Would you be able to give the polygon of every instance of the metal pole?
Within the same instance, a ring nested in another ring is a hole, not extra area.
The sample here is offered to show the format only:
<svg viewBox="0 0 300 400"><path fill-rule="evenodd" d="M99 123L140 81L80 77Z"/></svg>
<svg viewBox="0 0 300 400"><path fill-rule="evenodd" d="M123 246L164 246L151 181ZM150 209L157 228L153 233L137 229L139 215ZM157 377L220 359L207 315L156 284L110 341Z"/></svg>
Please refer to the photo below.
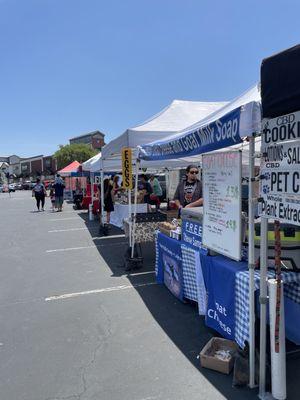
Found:
<svg viewBox="0 0 300 400"><path fill-rule="evenodd" d="M131 194L131 189L128 189L128 207L129 225L129 245L131 248L132 242L132 235L131 237L132 231L132 211Z"/></svg>
<svg viewBox="0 0 300 400"><path fill-rule="evenodd" d="M132 237L131 258L135 257L134 256L135 235L135 228L137 209L137 203L138 185L138 179L139 171L140 161L138 158L136 161L136 170L135 179L134 198L134 213L133 218Z"/></svg>
<svg viewBox="0 0 300 400"><path fill-rule="evenodd" d="M167 203L169 206L169 189L170 181L169 170L167 169L165 169L165 173L166 187L166 197Z"/></svg>
<svg viewBox="0 0 300 400"><path fill-rule="evenodd" d="M250 136L249 141L249 188L248 211L248 258L249 280L249 384L250 388L255 388L255 297L254 274L255 264L254 245L254 206L255 202L254 195L254 168L255 138Z"/></svg>
<svg viewBox="0 0 300 400"><path fill-rule="evenodd" d="M267 274L268 252L268 218L261 216L261 237L260 260L260 359L259 366L260 364L259 379L259 398L264 399L266 395L265 385L266 379L266 315L268 298L267 297Z"/></svg>
<svg viewBox="0 0 300 400"><path fill-rule="evenodd" d="M91 222L94 218L93 213L93 207L94 191L94 175L91 171L90 173L90 177L91 193L91 204L89 204L89 219Z"/></svg>
<svg viewBox="0 0 300 400"><path fill-rule="evenodd" d="M101 160L101 162L100 169L101 167L100 174L100 194L101 212L101 217L100 221L102 226L104 225L104 189L104 172L103 167L104 169L103 160Z"/></svg>
<svg viewBox="0 0 300 400"><path fill-rule="evenodd" d="M94 195L94 174L92 171L90 174L91 190L91 195L92 201L93 203Z"/></svg>

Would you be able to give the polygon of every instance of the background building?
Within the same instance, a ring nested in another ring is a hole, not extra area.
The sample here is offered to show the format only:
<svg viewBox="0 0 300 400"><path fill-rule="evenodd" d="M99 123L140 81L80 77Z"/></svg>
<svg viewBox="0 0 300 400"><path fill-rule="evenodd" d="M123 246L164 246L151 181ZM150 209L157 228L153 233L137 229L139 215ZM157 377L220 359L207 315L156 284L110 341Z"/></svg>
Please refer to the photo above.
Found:
<svg viewBox="0 0 300 400"><path fill-rule="evenodd" d="M93 149L97 150L101 150L101 149L105 144L104 140L105 136L106 135L97 130L89 133L72 138L69 140L70 144L76 144L81 143L90 145Z"/></svg>
<svg viewBox="0 0 300 400"><path fill-rule="evenodd" d="M37 176L41 176L45 179L49 179L53 178L55 173L57 170L57 163L55 159L51 156L47 156L39 155L31 157L26 158L22 158L16 155L12 155L7 157L0 157L0 165L1 171L9 172L10 176L10 179L14 179L18 180L18 178L27 179L31 178L36 179Z"/></svg>

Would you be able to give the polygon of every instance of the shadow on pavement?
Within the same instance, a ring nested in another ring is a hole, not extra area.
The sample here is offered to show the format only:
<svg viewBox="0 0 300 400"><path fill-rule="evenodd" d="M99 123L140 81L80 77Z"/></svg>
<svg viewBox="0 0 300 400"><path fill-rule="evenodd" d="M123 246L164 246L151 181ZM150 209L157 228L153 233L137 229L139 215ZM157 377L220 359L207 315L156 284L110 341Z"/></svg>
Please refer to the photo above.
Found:
<svg viewBox="0 0 300 400"><path fill-rule="evenodd" d="M128 273L124 271L123 257L128 245L125 237L119 238L109 237L124 233L120 228L112 227L107 238L101 239L99 233L99 221L89 221L87 212L78 214L83 218L95 244L99 244L98 251L111 270L113 276L126 276L139 294L144 303L156 321L172 341L201 374L225 397L229 399L256 399L258 394L257 389L251 390L247 388L232 388L232 375L226 375L201 367L197 355L212 336L219 336L216 332L206 327L204 318L198 315L197 305L192 302L182 303L169 292L164 285L155 284L147 286L137 286L146 283L155 283L154 269L155 265L155 243L146 243L142 245L142 253L144 260L142 269ZM296 358L290 360L287 364L287 386L289 399L298 399L299 378L295 372L300 370L300 360Z"/></svg>

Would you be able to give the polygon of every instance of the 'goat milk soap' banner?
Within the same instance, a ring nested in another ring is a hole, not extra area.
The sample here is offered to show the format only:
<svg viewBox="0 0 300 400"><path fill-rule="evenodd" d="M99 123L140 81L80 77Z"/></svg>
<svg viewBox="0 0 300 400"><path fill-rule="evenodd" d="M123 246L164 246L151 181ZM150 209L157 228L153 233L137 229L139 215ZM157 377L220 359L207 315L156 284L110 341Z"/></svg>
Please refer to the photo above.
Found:
<svg viewBox="0 0 300 400"><path fill-rule="evenodd" d="M175 136L171 136L166 140L147 145L142 145L140 148L140 155L141 159L149 160L170 159L195 155L234 145L242 142L239 132L240 123L241 107L239 107L226 115L210 123L199 126L194 129L190 128L188 131L179 133Z"/></svg>
<svg viewBox="0 0 300 400"><path fill-rule="evenodd" d="M263 130L261 150L262 155L261 162L261 174L263 177L260 183L260 191L262 199L261 206L261 215L267 216L291 224L300 225L300 111L294 113L263 121Z"/></svg>

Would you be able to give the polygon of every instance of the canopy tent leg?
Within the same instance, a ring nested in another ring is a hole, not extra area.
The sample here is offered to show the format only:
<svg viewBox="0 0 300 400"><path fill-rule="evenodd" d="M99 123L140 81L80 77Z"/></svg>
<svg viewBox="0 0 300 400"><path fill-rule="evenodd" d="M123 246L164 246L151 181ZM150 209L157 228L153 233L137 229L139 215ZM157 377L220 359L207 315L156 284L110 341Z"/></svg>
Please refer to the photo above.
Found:
<svg viewBox="0 0 300 400"><path fill-rule="evenodd" d="M132 210L131 193L131 189L128 189L128 209L129 227L129 245L131 249L132 243Z"/></svg>
<svg viewBox="0 0 300 400"><path fill-rule="evenodd" d="M166 167L165 172L166 188L166 197L168 208L169 206L169 193L170 177L169 171Z"/></svg>
<svg viewBox="0 0 300 400"><path fill-rule="evenodd" d="M104 178L103 163L103 159L101 162L100 179L100 196L101 210L100 223L103 228L104 224Z"/></svg>
<svg viewBox="0 0 300 400"><path fill-rule="evenodd" d="M260 358L259 363L260 367L259 376L259 396L262 400L266 398L266 332L266 317L268 297L267 296L267 274L268 252L268 218L261 217L261 230L260 265Z"/></svg>
<svg viewBox="0 0 300 400"><path fill-rule="evenodd" d="M89 204L89 220L92 221L94 220L93 209L94 192L94 174L92 171L90 174L91 193L91 204Z"/></svg>
<svg viewBox="0 0 300 400"><path fill-rule="evenodd" d="M131 258L135 257L134 256L135 238L135 227L136 223L137 205L138 185L138 179L139 171L140 161L138 158L136 161L135 186L134 189L134 211L133 218L132 235L132 239L131 244L132 242L131 251Z"/></svg>
<svg viewBox="0 0 300 400"><path fill-rule="evenodd" d="M254 171L255 143L255 139L253 136L249 138L249 182L248 217L248 258L249 280L249 387L254 389L255 385L255 298L254 271L255 267L254 244L254 207L255 203L254 192Z"/></svg>

